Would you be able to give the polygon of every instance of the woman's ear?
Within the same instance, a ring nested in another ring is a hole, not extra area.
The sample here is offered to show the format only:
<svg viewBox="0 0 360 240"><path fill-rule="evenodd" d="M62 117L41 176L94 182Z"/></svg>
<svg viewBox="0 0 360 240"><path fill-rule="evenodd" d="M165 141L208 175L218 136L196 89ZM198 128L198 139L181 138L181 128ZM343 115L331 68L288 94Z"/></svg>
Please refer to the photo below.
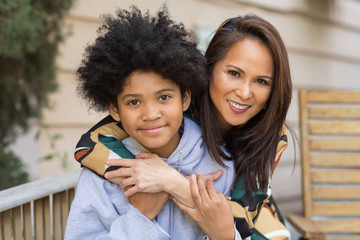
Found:
<svg viewBox="0 0 360 240"><path fill-rule="evenodd" d="M183 107L183 111L185 111L189 108L191 101L191 94L190 90L186 90L184 93L183 97L182 98Z"/></svg>
<svg viewBox="0 0 360 240"><path fill-rule="evenodd" d="M115 121L116 121L120 122L120 117L118 108L112 103L111 102L108 108L109 112L109 113Z"/></svg>

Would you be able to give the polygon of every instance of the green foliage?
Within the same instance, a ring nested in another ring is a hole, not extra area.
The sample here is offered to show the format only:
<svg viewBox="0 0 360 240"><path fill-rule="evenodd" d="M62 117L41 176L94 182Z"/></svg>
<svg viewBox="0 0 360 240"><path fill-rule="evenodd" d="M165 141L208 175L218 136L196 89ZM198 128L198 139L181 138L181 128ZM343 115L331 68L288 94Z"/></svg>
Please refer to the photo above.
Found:
<svg viewBox="0 0 360 240"><path fill-rule="evenodd" d="M0 165L0 190L18 185L27 182L29 177L27 172L25 171L24 170L24 166L20 159L12 152L8 150L1 147L0 148L0 160L1 158Z"/></svg>
<svg viewBox="0 0 360 240"><path fill-rule="evenodd" d="M55 79L56 68L55 63L56 56L58 52L58 46L67 34L61 27L63 18L73 4L73 0L0 0L0 107L1 111L0 118L0 144L1 148L0 163L12 160L17 167L20 160L6 149L15 139L19 131L26 131L29 126L29 119L37 119L41 118L41 109L48 106L48 94L56 90L57 85Z"/></svg>

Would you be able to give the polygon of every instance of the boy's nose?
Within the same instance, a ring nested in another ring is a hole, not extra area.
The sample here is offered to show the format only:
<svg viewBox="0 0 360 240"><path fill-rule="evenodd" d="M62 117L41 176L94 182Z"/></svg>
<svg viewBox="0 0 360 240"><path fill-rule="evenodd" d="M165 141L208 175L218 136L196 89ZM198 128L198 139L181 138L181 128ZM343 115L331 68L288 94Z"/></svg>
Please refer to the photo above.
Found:
<svg viewBox="0 0 360 240"><path fill-rule="evenodd" d="M142 117L143 121L150 121L158 119L161 115L160 109L158 107L151 105L146 105L144 108L143 115Z"/></svg>

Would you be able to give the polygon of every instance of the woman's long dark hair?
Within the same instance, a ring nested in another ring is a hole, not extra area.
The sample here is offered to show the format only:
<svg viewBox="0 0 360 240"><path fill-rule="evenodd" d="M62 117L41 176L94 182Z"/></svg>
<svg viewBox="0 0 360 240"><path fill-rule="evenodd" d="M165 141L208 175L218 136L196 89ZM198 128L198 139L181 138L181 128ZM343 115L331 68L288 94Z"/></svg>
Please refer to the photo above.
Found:
<svg viewBox="0 0 360 240"><path fill-rule="evenodd" d="M272 89L268 100L266 104L266 108L262 110L245 124L240 126L234 126L222 136L219 131L216 116L216 109L211 100L208 87L206 88L202 96L199 111L200 120L204 138L210 153L217 162L223 165L222 159L230 160L234 158L235 162L237 179L241 176L245 177L247 195L259 189L265 190L273 169L277 147L290 103L292 95L292 86L287 52L284 44L276 28L266 21L259 17L252 15L243 16L229 19L222 24L216 32L207 50L205 55L207 59L207 72L210 82L212 73L215 63L225 57L230 48L236 43L248 39L256 39L268 47L272 55L274 66L274 72ZM222 150L223 146L231 156L227 156Z"/></svg>

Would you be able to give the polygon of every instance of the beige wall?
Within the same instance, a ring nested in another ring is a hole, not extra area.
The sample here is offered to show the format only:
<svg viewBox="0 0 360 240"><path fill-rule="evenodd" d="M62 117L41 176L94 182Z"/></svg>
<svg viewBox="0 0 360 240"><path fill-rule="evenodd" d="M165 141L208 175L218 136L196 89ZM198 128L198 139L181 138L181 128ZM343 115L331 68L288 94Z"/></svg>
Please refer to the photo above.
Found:
<svg viewBox="0 0 360 240"><path fill-rule="evenodd" d="M297 92L299 88L340 88L345 89L360 88L360 24L358 20L360 12L360 1L350 0L320 0L316 1L304 0L279 0L275 1L259 0L248 1L232 0L167 0L167 4L172 17L177 21L182 21L187 27L196 31L201 38L201 44L205 44L209 34L213 32L220 23L227 18L241 14L254 13L263 17L276 26L282 35L289 52L294 88L294 97L288 116L288 123L298 132L298 121ZM73 149L81 134L105 115L89 112L86 105L76 94L73 73L80 62L82 54L87 43L92 42L96 36L96 30L101 23L99 16L104 13L114 13L115 7L126 8L133 3L142 9L149 9L153 14L161 5L163 1L157 0L120 1L110 0L103 1L93 0L78 0L66 22L72 25L72 34L61 47L61 54L58 59L58 81L60 85L59 91L51 96L54 109L44 111L44 123L50 126L49 134L59 134L63 137L56 142L56 152L62 156L67 153L68 168L78 168L79 166L72 158ZM284 213L301 211L300 159L298 155L294 166L294 151L292 147L293 142L290 138L290 145L273 177L273 191ZM39 124L35 122L32 132L20 139L15 147L28 163L33 177L43 177L63 172L60 159L55 159L49 162L37 162L38 158L54 152L49 145L49 138L43 134L39 141L32 141L32 137L35 133Z"/></svg>

